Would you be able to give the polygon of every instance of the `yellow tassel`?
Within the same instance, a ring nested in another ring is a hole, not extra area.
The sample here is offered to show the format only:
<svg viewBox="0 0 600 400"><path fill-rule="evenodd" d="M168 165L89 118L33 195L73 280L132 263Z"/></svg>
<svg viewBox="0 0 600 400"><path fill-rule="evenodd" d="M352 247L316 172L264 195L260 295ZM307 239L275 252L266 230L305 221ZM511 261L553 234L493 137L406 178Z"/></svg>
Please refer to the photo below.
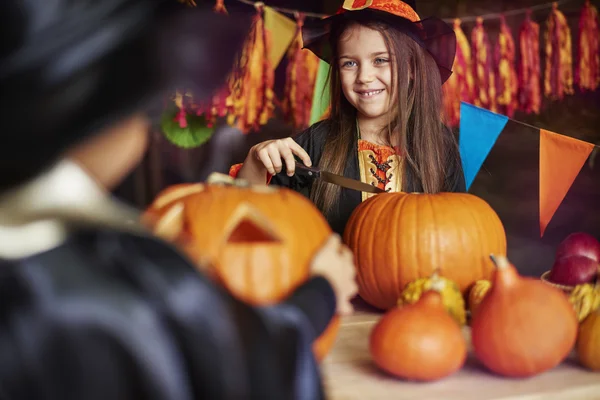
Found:
<svg viewBox="0 0 600 400"><path fill-rule="evenodd" d="M576 80L578 85L581 90L596 90L600 84L600 38L599 40L600 31L598 21L598 10L587 0L586 0L580 16L579 27L579 56L576 74Z"/></svg>
<svg viewBox="0 0 600 400"><path fill-rule="evenodd" d="M266 124L273 114L274 108L274 94L273 90L274 78L274 72L268 57L270 45L269 32L265 29L263 15L263 3L256 3L257 12L252 28L241 55L235 68L235 72L230 79L230 95L226 101L229 112L228 123L232 125L235 123L242 132L247 133L253 129L257 129L262 125Z"/></svg>
<svg viewBox="0 0 600 400"><path fill-rule="evenodd" d="M544 86L544 94L551 99L561 99L566 95L573 94L572 48L570 28L564 15L558 8L558 4L554 1L552 10L546 22L546 30L544 35L545 41L545 50L546 56Z"/></svg>

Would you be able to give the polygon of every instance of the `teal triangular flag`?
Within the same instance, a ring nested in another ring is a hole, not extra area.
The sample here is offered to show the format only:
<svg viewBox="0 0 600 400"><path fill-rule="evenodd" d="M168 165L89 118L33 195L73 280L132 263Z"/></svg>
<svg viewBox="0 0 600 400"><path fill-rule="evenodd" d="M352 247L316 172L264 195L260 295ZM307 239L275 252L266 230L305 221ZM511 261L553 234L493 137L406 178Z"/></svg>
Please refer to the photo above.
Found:
<svg viewBox="0 0 600 400"><path fill-rule="evenodd" d="M508 121L508 117L490 111L461 101L460 110L459 147L466 184L467 191L468 190L500 134Z"/></svg>

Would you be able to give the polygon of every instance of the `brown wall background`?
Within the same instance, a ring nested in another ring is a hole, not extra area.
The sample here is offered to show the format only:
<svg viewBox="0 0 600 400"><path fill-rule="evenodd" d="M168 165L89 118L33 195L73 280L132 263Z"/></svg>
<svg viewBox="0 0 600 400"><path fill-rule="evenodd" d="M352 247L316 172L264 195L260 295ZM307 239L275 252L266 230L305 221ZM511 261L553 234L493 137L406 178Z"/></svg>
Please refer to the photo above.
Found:
<svg viewBox="0 0 600 400"><path fill-rule="evenodd" d="M539 136L535 130L509 121L469 191L483 198L495 209L504 223L508 239L508 255L524 274L537 276L551 267L554 257L554 249L565 236L574 231L587 231L600 239L600 157L596 151L587 162L549 225L543 238L539 236L538 172ZM224 125L219 125L210 141L197 149L184 150L171 145L157 129L151 133L151 144L144 162L116 191L116 195L140 207L145 207L160 190L173 183L202 181L213 171L227 173L230 165L242 161L251 146L263 140L294 135L293 129L277 116L260 131L244 135L235 129ZM600 90L592 93L577 93L560 101L544 101L541 115L515 114L514 119L545 129L600 144ZM543 1L510 1L468 0L440 1L426 0L418 2L417 9L422 17L434 14L443 18L486 14L541 4ZM289 7L318 12L333 12L341 1L272 0L265 3L269 5ZM559 6L570 22L573 44L573 59L576 64L578 19L583 0L575 0ZM506 17L516 41L519 27L524 18L524 14ZM281 95L285 74L285 61L276 70L276 92ZM484 23L493 44L496 40L499 20L489 20ZM548 10L534 12L533 17L544 28ZM464 23L463 29L468 36L475 23ZM600 8L600 1L591 2ZM543 69L544 58L542 53L541 64ZM540 47L544 44L542 35Z"/></svg>

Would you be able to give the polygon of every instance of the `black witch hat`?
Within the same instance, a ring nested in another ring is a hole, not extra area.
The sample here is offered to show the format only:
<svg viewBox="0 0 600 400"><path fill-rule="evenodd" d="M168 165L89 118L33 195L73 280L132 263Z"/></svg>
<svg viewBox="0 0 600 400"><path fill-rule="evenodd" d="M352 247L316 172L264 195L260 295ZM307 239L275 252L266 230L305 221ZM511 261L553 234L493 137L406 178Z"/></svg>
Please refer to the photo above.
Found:
<svg viewBox="0 0 600 400"><path fill-rule="evenodd" d="M240 50L251 23L251 15L217 15L209 8L191 8L172 0L1 0L0 6L0 192L34 176L60 156L64 150L105 125L150 105L161 104L164 95L174 88L183 86L200 99L208 97L223 81L233 64L235 54Z"/></svg>
<svg viewBox="0 0 600 400"><path fill-rule="evenodd" d="M302 32L304 47L310 50L320 58L327 62L331 63L331 53L330 34L333 25L347 20L358 21L365 21L380 20L405 33L413 39L432 56L438 66L443 84L451 76L456 50L456 38L453 28L442 20L436 17L421 19L416 11L416 1L386 0L346 0L335 15L322 19L305 20Z"/></svg>

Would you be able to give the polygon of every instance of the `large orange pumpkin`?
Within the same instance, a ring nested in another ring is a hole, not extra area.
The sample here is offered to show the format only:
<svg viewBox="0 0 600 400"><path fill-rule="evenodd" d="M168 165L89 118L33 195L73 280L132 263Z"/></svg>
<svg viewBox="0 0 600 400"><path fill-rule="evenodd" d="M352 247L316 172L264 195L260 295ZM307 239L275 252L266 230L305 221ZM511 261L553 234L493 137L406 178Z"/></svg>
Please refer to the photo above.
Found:
<svg viewBox="0 0 600 400"><path fill-rule="evenodd" d="M490 279L494 267L488 256L492 253L504 254L506 250L506 238L503 226L498 216L486 202L472 194L454 193L422 194L413 193L384 193L372 197L363 202L355 209L348 222L344 234L344 241L354 252L356 259L359 294L366 302L380 309L388 309L395 306L405 285L416 279L431 276L438 267L439 274L455 282L464 295L475 281L482 279Z"/></svg>
<svg viewBox="0 0 600 400"><path fill-rule="evenodd" d="M311 261L331 233L331 229L322 215L307 198L289 189L235 184L225 178L229 184L216 183L202 184L182 184L171 186L160 193L144 214L144 220L153 227L155 232L166 239L179 242L184 252L202 268L208 264L212 270L206 271L236 297L251 304L263 305L276 303L289 295L295 288L309 277ZM317 359L323 358L332 346L339 327L339 321L336 316L325 333L313 344Z"/></svg>

